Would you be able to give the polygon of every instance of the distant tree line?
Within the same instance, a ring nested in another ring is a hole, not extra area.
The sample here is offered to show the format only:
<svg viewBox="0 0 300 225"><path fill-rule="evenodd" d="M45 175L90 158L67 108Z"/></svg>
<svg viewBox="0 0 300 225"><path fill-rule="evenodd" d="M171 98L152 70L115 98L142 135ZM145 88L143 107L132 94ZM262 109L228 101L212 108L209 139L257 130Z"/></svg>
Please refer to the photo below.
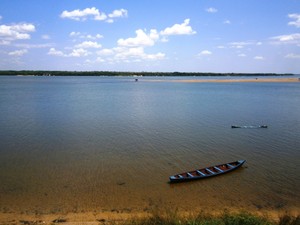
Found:
<svg viewBox="0 0 300 225"><path fill-rule="evenodd" d="M287 76L294 75L288 73L284 74L270 73L228 73L194 72L131 72L109 71L48 71L28 70L0 70L0 75L12 75L35 76Z"/></svg>

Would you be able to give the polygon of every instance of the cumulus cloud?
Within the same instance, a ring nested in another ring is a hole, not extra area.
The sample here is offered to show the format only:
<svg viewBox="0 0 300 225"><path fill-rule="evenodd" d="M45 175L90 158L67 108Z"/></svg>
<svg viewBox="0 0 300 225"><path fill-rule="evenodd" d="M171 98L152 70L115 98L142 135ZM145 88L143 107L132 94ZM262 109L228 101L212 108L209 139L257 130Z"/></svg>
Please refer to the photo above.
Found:
<svg viewBox="0 0 300 225"><path fill-rule="evenodd" d="M262 56L255 56L254 59L257 60L263 60L266 59Z"/></svg>
<svg viewBox="0 0 300 225"><path fill-rule="evenodd" d="M300 54L298 54L290 53L286 55L285 58L296 59L300 59Z"/></svg>
<svg viewBox="0 0 300 225"><path fill-rule="evenodd" d="M107 17L105 13L100 12L97 8L93 7L92 8L88 8L81 10L77 9L72 11L68 11L66 10L61 13L60 17L62 18L73 19L71 20L81 21L88 20L86 19L91 18L95 20L105 20Z"/></svg>
<svg viewBox="0 0 300 225"><path fill-rule="evenodd" d="M101 48L102 46L102 45L96 42L89 41L85 41L75 46L77 48L84 48L82 49L91 48Z"/></svg>
<svg viewBox="0 0 300 225"><path fill-rule="evenodd" d="M295 34L282 35L269 38L272 40L272 44L295 44L299 46L300 46L300 33L293 33Z"/></svg>
<svg viewBox="0 0 300 225"><path fill-rule="evenodd" d="M29 33L34 32L35 32L35 27L33 24L27 23L19 23L21 24L9 25L0 25L0 40L4 40L9 41L19 40L30 39L31 37Z"/></svg>
<svg viewBox="0 0 300 225"><path fill-rule="evenodd" d="M208 8L205 10L209 13L215 13L219 11L215 8L211 7L209 8Z"/></svg>
<svg viewBox="0 0 300 225"><path fill-rule="evenodd" d="M29 51L26 49L21 49L23 50L19 50L13 51L8 53L8 55L13 56L21 56L27 53Z"/></svg>
<svg viewBox="0 0 300 225"><path fill-rule="evenodd" d="M68 54L64 53L61 51L57 50L54 48L50 48L49 52L48 50L48 55L58 56L65 57L84 57L89 55L91 53L86 50L87 49L80 48L76 49L78 48L72 49L72 51Z"/></svg>
<svg viewBox="0 0 300 225"><path fill-rule="evenodd" d="M102 12L98 9L95 7L91 7L93 8L86 8L82 10L78 9L72 11L68 11L66 10L61 13L60 17L66 19L71 19L77 21L84 21L88 19L99 21L113 22L114 21L113 18L123 17L127 17L128 13L129 12L125 9L119 9L115 10L111 13L107 15L106 13Z"/></svg>
<svg viewBox="0 0 300 225"><path fill-rule="evenodd" d="M200 56L205 55L211 55L212 53L213 52L206 50L201 51L198 55Z"/></svg>
<svg viewBox="0 0 300 225"><path fill-rule="evenodd" d="M92 35L90 34L85 34L80 32L76 32L74 31L70 33L69 36L75 38L77 37L81 39L87 39L94 40L98 39L103 38L103 35L99 34Z"/></svg>
<svg viewBox="0 0 300 225"><path fill-rule="evenodd" d="M124 46L121 46L110 49L104 49L97 52L97 54L100 56L101 62L107 61L105 62L139 62L143 60L150 60L152 61L157 60L161 60L165 58L165 54L160 52L153 54L147 54L145 51L143 46L128 47Z"/></svg>
<svg viewBox="0 0 300 225"><path fill-rule="evenodd" d="M48 50L48 55L59 56L64 56L64 53L61 51L59 51L54 48L50 48L49 52Z"/></svg>
<svg viewBox="0 0 300 225"><path fill-rule="evenodd" d="M118 9L120 10L115 10L107 16L111 18L123 17L127 17L128 15L128 11L124 9Z"/></svg>
<svg viewBox="0 0 300 225"><path fill-rule="evenodd" d="M183 23L181 24L175 24L171 27L168 27L164 30L159 33L162 35L166 35L164 36L173 35L189 35L196 34L196 31L193 31L192 27L190 26L189 25L190 19L185 19Z"/></svg>
<svg viewBox="0 0 300 225"><path fill-rule="evenodd" d="M155 29L151 29L149 34L147 34L141 29L137 30L136 31L136 37L133 38L123 39L122 38L117 41L118 45L121 46L128 46L126 47L132 46L130 47L137 46L153 46L158 39L159 39L159 35L157 31Z"/></svg>
<svg viewBox="0 0 300 225"><path fill-rule="evenodd" d="M82 48L78 48L80 49L73 49L71 53L68 55L66 56L73 57L81 57L88 56L90 53L86 50Z"/></svg>
<svg viewBox="0 0 300 225"><path fill-rule="evenodd" d="M73 37L81 35L81 33L80 32L76 32L72 31L69 35L71 37Z"/></svg>
<svg viewBox="0 0 300 225"><path fill-rule="evenodd" d="M243 53L239 54L238 53L238 57L246 57L247 55Z"/></svg>
<svg viewBox="0 0 300 225"><path fill-rule="evenodd" d="M300 26L300 14L289 14L288 16L289 18L295 20L290 22L287 24L291 26L296 26L298 29Z"/></svg>
<svg viewBox="0 0 300 225"><path fill-rule="evenodd" d="M111 49L103 49L99 51L96 53L99 55L107 56L108 55L113 55L114 53L115 52Z"/></svg>
<svg viewBox="0 0 300 225"><path fill-rule="evenodd" d="M165 54L160 52L155 54L146 54L143 47L122 48L121 48L120 47L114 49L116 53L115 56L116 59L127 60L160 60L164 58L165 56Z"/></svg>
<svg viewBox="0 0 300 225"><path fill-rule="evenodd" d="M231 48L235 48L240 49L244 48L246 46L253 45L256 43L249 41L251 42L233 42L229 43L229 45Z"/></svg>

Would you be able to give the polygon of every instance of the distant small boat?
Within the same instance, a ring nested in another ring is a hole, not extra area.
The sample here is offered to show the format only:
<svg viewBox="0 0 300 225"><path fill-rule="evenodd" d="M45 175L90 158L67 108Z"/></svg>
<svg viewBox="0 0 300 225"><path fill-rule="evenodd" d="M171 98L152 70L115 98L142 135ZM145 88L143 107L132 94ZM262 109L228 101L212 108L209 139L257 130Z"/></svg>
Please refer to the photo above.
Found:
<svg viewBox="0 0 300 225"><path fill-rule="evenodd" d="M262 128L268 128L268 126L266 125L252 126L254 125L242 126L232 125L231 128L251 128L249 129L253 128L251 129Z"/></svg>
<svg viewBox="0 0 300 225"><path fill-rule="evenodd" d="M200 179L207 178L227 173L232 171L240 167L244 164L246 160L239 160L237 161L208 167L188 172L186 172L174 175L169 177L169 179L171 183L187 181L191 181Z"/></svg>

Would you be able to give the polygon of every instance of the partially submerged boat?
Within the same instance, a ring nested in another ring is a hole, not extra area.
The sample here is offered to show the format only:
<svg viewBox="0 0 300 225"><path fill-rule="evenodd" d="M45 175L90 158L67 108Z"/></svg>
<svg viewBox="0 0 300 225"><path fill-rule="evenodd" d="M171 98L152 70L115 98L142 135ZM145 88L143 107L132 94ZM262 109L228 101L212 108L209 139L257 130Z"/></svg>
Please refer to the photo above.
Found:
<svg viewBox="0 0 300 225"><path fill-rule="evenodd" d="M231 128L251 128L249 129L253 128L251 129L260 128L268 128L268 126L266 125L262 125L256 126L250 125L242 126L232 125Z"/></svg>
<svg viewBox="0 0 300 225"><path fill-rule="evenodd" d="M200 179L207 178L227 173L232 171L240 167L244 164L246 160L239 160L232 162L218 165L214 166L211 166L200 169L195 170L174 175L169 177L169 179L171 183L187 181L191 181Z"/></svg>

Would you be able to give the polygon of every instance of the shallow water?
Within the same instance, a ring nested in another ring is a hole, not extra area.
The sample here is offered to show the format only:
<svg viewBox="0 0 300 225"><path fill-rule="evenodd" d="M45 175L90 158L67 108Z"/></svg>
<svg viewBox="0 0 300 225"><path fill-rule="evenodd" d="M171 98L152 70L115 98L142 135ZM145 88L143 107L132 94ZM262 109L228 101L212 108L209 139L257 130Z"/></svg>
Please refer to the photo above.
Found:
<svg viewBox="0 0 300 225"><path fill-rule="evenodd" d="M74 212L100 210L146 210L155 205L162 205L184 209L199 208L210 208L219 209L228 208L286 210L293 208L300 209L300 178L298 173L300 153L300 83L193 83L145 82L141 77L137 83L132 78L78 77L7 77L0 77L0 211ZM243 167L232 173L211 179L173 185L168 184L169 176L180 172L236 160L247 159ZM268 129L231 129L231 125L264 125L268 125Z"/></svg>

